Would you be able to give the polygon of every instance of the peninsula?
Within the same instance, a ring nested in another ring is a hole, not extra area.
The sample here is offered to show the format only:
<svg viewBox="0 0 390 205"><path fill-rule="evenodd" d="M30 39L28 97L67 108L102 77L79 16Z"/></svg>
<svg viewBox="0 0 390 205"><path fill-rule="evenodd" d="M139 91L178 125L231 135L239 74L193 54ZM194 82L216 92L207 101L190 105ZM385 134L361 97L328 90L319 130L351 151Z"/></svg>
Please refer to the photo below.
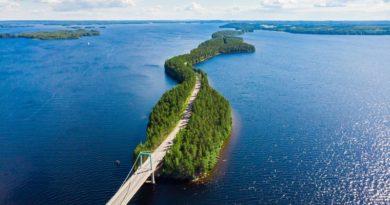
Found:
<svg viewBox="0 0 390 205"><path fill-rule="evenodd" d="M194 65L213 57L221 54L234 53L242 53L255 52L254 46L244 42L242 37L237 36L243 33L239 31L219 31L211 35L211 39L204 42L187 54L180 55L169 59L165 62L165 73L176 80L179 84L164 94L153 109L149 117L149 122L147 128L147 137L145 142L138 145L134 151L134 156L145 150L155 150L166 138L180 119L198 79L201 81L201 87L197 96L192 105L192 114L186 127L180 130L176 137L172 146L163 160L162 174L171 178L185 180L193 180L199 177L205 176L215 165L220 151L224 142L230 135L232 127L232 112L229 102L221 95L209 85L206 73L195 68Z"/></svg>
<svg viewBox="0 0 390 205"><path fill-rule="evenodd" d="M314 22L310 21L266 21L264 22L235 22L226 24L221 26L221 28L233 28L240 31L245 32L252 32L256 30L282 31L284 32L302 34L315 34L338 35L390 35L390 22L386 21L372 22L360 22L358 21L354 22L322 21L324 22L318 21Z"/></svg>
<svg viewBox="0 0 390 205"><path fill-rule="evenodd" d="M95 36L100 35L100 31L95 30L76 29L78 30L59 30L55 31L35 32L30 32L15 34L6 33L4 34L0 34L0 38L27 38L43 40L57 40L74 39L78 39L85 36Z"/></svg>

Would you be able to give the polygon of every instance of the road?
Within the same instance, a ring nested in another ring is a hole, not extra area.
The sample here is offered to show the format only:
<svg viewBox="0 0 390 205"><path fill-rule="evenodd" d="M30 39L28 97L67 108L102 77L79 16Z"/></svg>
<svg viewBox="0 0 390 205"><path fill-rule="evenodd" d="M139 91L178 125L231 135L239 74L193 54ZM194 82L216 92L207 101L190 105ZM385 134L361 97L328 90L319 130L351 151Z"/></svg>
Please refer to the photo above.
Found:
<svg viewBox="0 0 390 205"><path fill-rule="evenodd" d="M160 165L165 155L172 145L174 140L178 133L181 129L185 128L192 114L192 107L195 100L200 90L201 82L197 76L195 86L187 103L187 107L183 113L181 118L173 130L168 135L159 147L153 151L151 155L152 161L152 169L149 159L143 163L125 183L119 189L116 193L107 203L107 205L126 205L146 181L154 170Z"/></svg>

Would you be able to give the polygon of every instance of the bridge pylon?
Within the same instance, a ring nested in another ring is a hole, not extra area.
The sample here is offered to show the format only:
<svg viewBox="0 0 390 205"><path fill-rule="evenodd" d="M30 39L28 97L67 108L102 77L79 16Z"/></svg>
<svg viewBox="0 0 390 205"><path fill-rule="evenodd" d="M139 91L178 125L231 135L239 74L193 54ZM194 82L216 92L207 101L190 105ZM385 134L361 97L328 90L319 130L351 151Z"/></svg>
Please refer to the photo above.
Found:
<svg viewBox="0 0 390 205"><path fill-rule="evenodd" d="M148 160L150 165L151 175L151 180L152 184L155 184L155 176L154 174L155 170L153 168L152 156L152 152L148 151L142 151L138 154L137 159L134 164L136 164L137 161L139 157L140 161L139 162L139 166L142 166L144 157L145 155L146 159L147 160Z"/></svg>

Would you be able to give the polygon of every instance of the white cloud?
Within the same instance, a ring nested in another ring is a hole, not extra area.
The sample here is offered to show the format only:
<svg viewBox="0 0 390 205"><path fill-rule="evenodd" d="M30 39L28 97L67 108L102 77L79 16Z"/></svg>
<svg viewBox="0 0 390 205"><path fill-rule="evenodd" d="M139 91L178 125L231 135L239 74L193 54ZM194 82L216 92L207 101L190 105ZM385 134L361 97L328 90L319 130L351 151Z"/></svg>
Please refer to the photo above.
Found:
<svg viewBox="0 0 390 205"><path fill-rule="evenodd" d="M294 7L298 2L295 0L260 0L260 3L261 7L266 8L285 8Z"/></svg>
<svg viewBox="0 0 390 205"><path fill-rule="evenodd" d="M238 6L231 6L233 7L229 7L224 10L228 13L238 13L242 11L242 9Z"/></svg>
<svg viewBox="0 0 390 205"><path fill-rule="evenodd" d="M11 0L0 0L0 9L6 11L11 11L16 9L20 7L20 6L19 2L18 2Z"/></svg>
<svg viewBox="0 0 390 205"><path fill-rule="evenodd" d="M390 0L260 0L260 9L271 9L275 10L282 9L300 9L317 8L315 7L322 8L328 8L343 7L358 8L363 9L365 8L383 4L387 4Z"/></svg>
<svg viewBox="0 0 390 205"><path fill-rule="evenodd" d="M347 6L348 0L321 0L317 2L313 5L316 7L343 7Z"/></svg>
<svg viewBox="0 0 390 205"><path fill-rule="evenodd" d="M197 12L201 12L205 10L206 9L202 7L199 3L195 2L191 2L191 4L187 5L182 8L176 9L179 11L188 11Z"/></svg>
<svg viewBox="0 0 390 205"><path fill-rule="evenodd" d="M390 20L390 0L247 0L243 1L233 0L216 0L212 1L198 0L183 1L177 0L162 1L160 0L0 0L0 20L36 19L59 20L73 20L94 19L109 20L113 19L117 20L146 19L204 19L269 20Z"/></svg>
<svg viewBox="0 0 390 205"><path fill-rule="evenodd" d="M89 10L93 9L112 8L124 8L128 7L135 6L135 1L133 0L34 0L37 2L47 4L51 6L54 10L59 11L70 11Z"/></svg>
<svg viewBox="0 0 390 205"><path fill-rule="evenodd" d="M147 12L150 12L151 14L155 14L161 11L162 7L161 5L158 5L151 7L147 9Z"/></svg>

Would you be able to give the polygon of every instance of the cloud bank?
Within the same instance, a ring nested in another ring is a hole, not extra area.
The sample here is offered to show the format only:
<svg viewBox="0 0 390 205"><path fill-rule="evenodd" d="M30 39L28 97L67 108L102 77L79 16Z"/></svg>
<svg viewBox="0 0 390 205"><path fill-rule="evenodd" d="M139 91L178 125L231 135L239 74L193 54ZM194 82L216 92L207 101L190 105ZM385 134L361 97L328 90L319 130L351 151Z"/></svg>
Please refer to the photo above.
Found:
<svg viewBox="0 0 390 205"><path fill-rule="evenodd" d="M35 3L48 4L55 11L72 11L89 10L93 9L110 8L123 8L133 6L135 6L135 2L132 0L36 0Z"/></svg>
<svg viewBox="0 0 390 205"><path fill-rule="evenodd" d="M61 0L0 0L0 20L15 20L34 19L52 20L84 20L82 19L97 20L133 20L156 19L156 20L197 19L256 20L390 20L390 0L238 0L195 0L191 1L173 0Z"/></svg>

